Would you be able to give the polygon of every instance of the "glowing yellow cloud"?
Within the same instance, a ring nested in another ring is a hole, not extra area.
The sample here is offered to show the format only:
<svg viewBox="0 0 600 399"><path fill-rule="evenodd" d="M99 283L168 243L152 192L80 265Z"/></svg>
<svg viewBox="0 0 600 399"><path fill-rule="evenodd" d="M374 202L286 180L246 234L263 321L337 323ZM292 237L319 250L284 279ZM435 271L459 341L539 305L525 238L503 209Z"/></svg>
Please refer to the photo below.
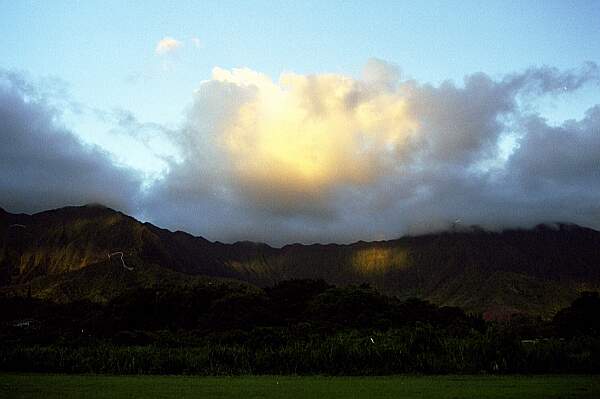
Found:
<svg viewBox="0 0 600 399"><path fill-rule="evenodd" d="M283 73L278 83L274 83L268 76L248 69L226 70L215 67L212 80L247 88L253 94L239 108L235 116L228 120L220 137L220 143L228 156L233 172L247 184L289 192L317 193L337 184L365 184L374 180L387 168L392 167L402 152L408 138L415 130L417 124L408 117L406 101L398 94L345 76L330 74L305 76L292 73Z"/></svg>

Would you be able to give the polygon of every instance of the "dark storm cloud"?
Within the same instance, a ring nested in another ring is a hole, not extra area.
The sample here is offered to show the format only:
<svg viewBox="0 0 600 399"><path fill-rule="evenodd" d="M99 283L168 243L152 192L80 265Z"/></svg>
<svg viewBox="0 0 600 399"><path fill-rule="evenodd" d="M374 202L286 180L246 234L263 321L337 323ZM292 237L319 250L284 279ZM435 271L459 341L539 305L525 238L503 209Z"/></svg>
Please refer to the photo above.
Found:
<svg viewBox="0 0 600 399"><path fill-rule="evenodd" d="M549 126L545 120L536 115L523 118L522 125L526 133L520 141L520 148L513 156L509 165L508 173L518 178L520 184L524 187L534 187L546 184L550 185L563 186L589 185L590 189L597 188L600 184L600 105L596 105L586 111L584 118L578 121L573 120L564 122L561 126Z"/></svg>
<svg viewBox="0 0 600 399"><path fill-rule="evenodd" d="M125 210L132 210L138 193L139 181L136 175L132 172L114 165L108 155L95 147L84 145L68 130L60 126L61 106L66 106L59 100L57 104L56 97L50 98L45 91L18 74L0 71L0 206L12 211L31 212L68 205L77 205L95 202Z"/></svg>

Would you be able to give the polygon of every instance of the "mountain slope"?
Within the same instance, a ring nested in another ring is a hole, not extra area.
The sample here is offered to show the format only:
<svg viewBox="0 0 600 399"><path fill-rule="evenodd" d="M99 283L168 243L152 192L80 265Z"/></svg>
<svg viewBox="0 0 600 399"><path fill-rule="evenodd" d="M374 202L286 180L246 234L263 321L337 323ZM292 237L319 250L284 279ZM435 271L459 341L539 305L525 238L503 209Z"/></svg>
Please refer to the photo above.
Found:
<svg viewBox="0 0 600 399"><path fill-rule="evenodd" d="M0 210L0 284L5 292L23 292L24 287L31 286L33 295L63 301L78 298L105 300L112 292L171 279L185 285L186 275L236 279L262 286L293 278L319 278L338 285L369 283L386 293L402 297L417 296L442 304L456 306L497 317L516 311L548 316L574 299L579 291L600 287L600 232L573 225L540 226L530 230L512 230L496 233L475 230L426 235L379 242L360 242L349 245L289 245L279 249L263 244L244 242L229 244L216 243L181 232L170 232L102 206L64 207L32 215L17 215ZM134 266L134 272L124 269L117 255L109 259L108 254L123 252L125 262ZM122 283L107 283L107 275L117 271Z"/></svg>

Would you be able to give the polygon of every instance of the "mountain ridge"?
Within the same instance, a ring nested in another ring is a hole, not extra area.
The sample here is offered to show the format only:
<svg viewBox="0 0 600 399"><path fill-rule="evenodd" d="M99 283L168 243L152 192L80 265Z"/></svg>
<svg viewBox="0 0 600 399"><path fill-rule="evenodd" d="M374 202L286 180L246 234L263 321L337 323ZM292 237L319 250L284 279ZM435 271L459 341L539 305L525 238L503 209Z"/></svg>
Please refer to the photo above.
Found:
<svg viewBox="0 0 600 399"><path fill-rule="evenodd" d="M5 293L23 292L23 287L28 284L37 287L32 294L52 299L52 295L69 300L57 283L54 291L45 289L43 285L94 265L104 264L108 268L120 267L120 261L109 262L108 255L114 252L123 252L125 262L137 265L136 273L160 274L157 268L165 268L182 275L197 275L217 279L233 279L259 286L272 285L285 279L304 278L321 279L336 285L368 283L384 293L404 297L417 296L444 305L460 306L467 310L501 317L508 312L523 312L547 317L570 301L582 290L597 289L600 285L600 231L571 224L557 223L537 226L532 229L516 229L492 232L476 228L404 237L386 241L360 241L349 244L290 244L277 248L261 243L242 241L230 244L215 242L181 231L172 232L100 205L89 205L77 207L65 207L31 214L12 214L0 208L0 286ZM112 297L112 293L98 293L97 298Z"/></svg>

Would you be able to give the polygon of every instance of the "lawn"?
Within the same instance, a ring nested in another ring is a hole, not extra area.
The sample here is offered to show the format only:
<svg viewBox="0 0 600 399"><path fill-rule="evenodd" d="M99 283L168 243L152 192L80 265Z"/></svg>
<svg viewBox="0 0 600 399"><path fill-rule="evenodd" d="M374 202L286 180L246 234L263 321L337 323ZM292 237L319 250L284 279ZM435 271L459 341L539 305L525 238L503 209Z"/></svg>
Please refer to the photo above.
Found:
<svg viewBox="0 0 600 399"><path fill-rule="evenodd" d="M338 377L254 376L232 377L154 376L50 375L46 374L0 374L0 398L42 398L46 399L93 398L245 398L454 398L545 398L600 398L600 376L566 376L562 375L542 376L401 376L379 377Z"/></svg>

